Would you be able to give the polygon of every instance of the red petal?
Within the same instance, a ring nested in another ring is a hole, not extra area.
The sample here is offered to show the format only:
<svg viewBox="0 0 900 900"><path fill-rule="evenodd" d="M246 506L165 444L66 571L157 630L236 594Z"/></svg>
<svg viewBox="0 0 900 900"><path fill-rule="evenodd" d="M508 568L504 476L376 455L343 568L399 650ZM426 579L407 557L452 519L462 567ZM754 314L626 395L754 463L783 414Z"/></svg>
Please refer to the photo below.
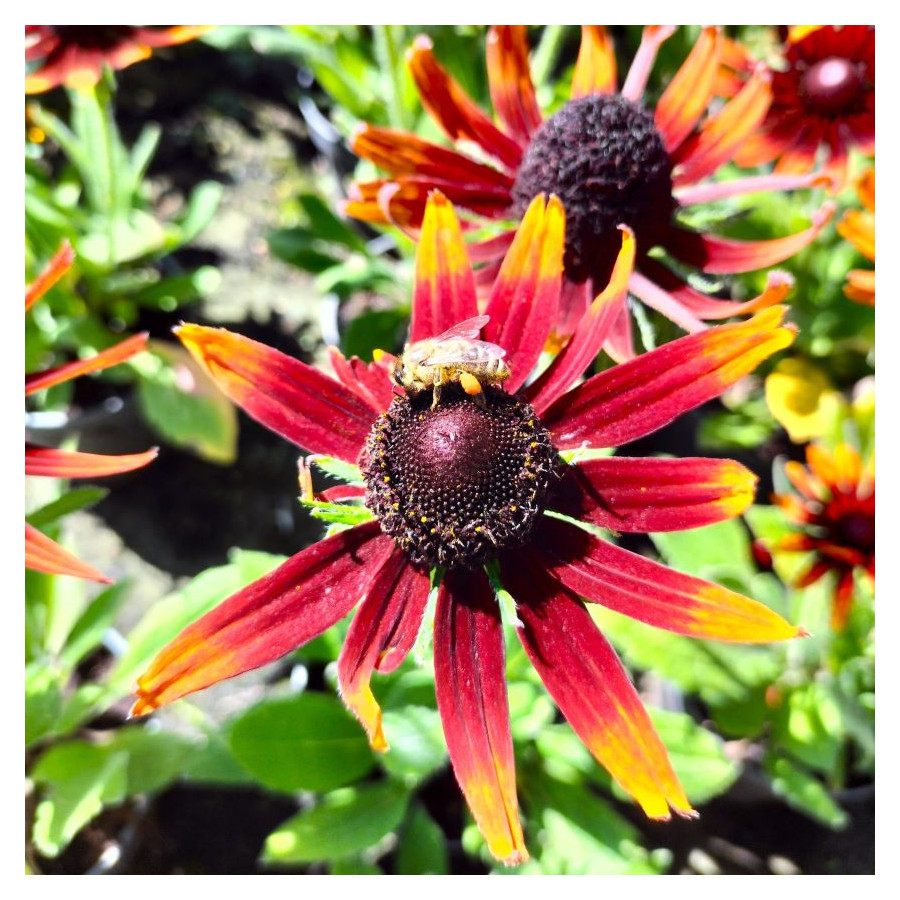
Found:
<svg viewBox="0 0 900 900"><path fill-rule="evenodd" d="M447 572L439 592L434 629L435 681L437 700L453 769L471 811L494 856L511 866L528 859L518 813L513 753L506 688L503 630L496 601L483 571L457 568Z"/></svg>
<svg viewBox="0 0 900 900"><path fill-rule="evenodd" d="M689 55L660 98L656 106L655 117L656 126L662 134L665 146L670 153L676 149L692 131L709 104L712 94L714 78L719 64L719 47L721 36L718 27L706 27L696 42Z"/></svg>
<svg viewBox="0 0 900 900"><path fill-rule="evenodd" d="M704 330L705 324L699 319L676 298L639 272L634 272L629 282L630 291L651 308L655 310L686 331L692 333Z"/></svg>
<svg viewBox="0 0 900 900"><path fill-rule="evenodd" d="M650 25L644 27L640 45L632 63L621 91L621 95L625 98L634 101L638 101L642 98L644 90L658 50L660 45L674 33L676 26L662 26Z"/></svg>
<svg viewBox="0 0 900 900"><path fill-rule="evenodd" d="M526 27L519 25L507 26L492 26L487 37L487 70L492 103L497 114L509 132L524 146L542 123L542 115L536 99L530 73Z"/></svg>
<svg viewBox="0 0 900 900"><path fill-rule="evenodd" d="M411 342L437 336L452 326L478 314L474 278L459 223L452 205L442 193L434 192L429 198L416 255L415 282L411 320Z"/></svg>
<svg viewBox="0 0 900 900"><path fill-rule="evenodd" d="M185 323L174 330L177 336L227 396L260 423L303 448L355 463L375 418L374 409L336 380L301 362L267 346L226 330Z"/></svg>
<svg viewBox="0 0 900 900"><path fill-rule="evenodd" d="M498 344L507 350L507 361L511 371L506 388L513 394L525 383L540 357L557 317L562 279L565 215L561 202L553 195L545 206L544 195L539 195L530 204L495 280L485 312L491 319L484 329L485 339Z"/></svg>
<svg viewBox="0 0 900 900"><path fill-rule="evenodd" d="M777 175L771 174L752 176L724 181L707 182L702 184L680 187L673 192L680 206L697 205L752 193L774 191L791 191L799 189L821 187L833 190L834 185L830 177L819 172L801 175Z"/></svg>
<svg viewBox="0 0 900 900"><path fill-rule="evenodd" d="M757 477L743 466L734 461L697 458L668 459L613 457L585 461L569 468L563 494L552 504L554 509L574 518L614 531L633 532L676 531L712 524L741 514L754 499Z"/></svg>
<svg viewBox="0 0 900 900"><path fill-rule="evenodd" d="M25 453L25 474L30 475L72 478L97 477L127 472L145 466L157 457L158 449L153 448L143 453L113 456L60 450L26 444Z"/></svg>
<svg viewBox="0 0 900 900"><path fill-rule="evenodd" d="M609 94L615 92L617 83L615 54L613 44L605 28L597 25L581 25L581 42L572 81L571 94L572 99L598 94Z"/></svg>
<svg viewBox="0 0 900 900"><path fill-rule="evenodd" d="M341 382L372 408L376 415L385 412L393 398L393 386L389 372L389 367L381 360L371 363L366 363L355 356L348 360L336 347L329 347L328 352L336 375Z"/></svg>
<svg viewBox="0 0 900 900"><path fill-rule="evenodd" d="M133 336L89 358L75 361L64 365L40 372L33 373L25 376L25 395L28 396L36 392L70 380L81 375L103 370L121 363L144 350L149 334L145 332Z"/></svg>
<svg viewBox="0 0 900 900"><path fill-rule="evenodd" d="M540 547L548 554L544 566L557 580L586 599L642 622L683 635L730 642L748 642L757 643L784 640L799 636L803 632L760 603L712 583L684 574L618 547L568 523L548 518L541 524Z"/></svg>
<svg viewBox="0 0 900 900"><path fill-rule="evenodd" d="M522 149L517 142L498 129L491 120L472 100L461 87L437 62L432 51L433 46L429 37L420 34L407 52L407 62L424 106L452 140L466 139L475 142L486 152L514 171L522 160Z"/></svg>
<svg viewBox="0 0 900 900"><path fill-rule="evenodd" d="M577 326L570 340L544 373L529 388L527 394L539 416L579 378L598 353L607 339L620 302L624 300L627 291L628 281L632 274L635 256L635 245L634 234L627 226L621 225L622 245L607 286L595 299Z"/></svg>
<svg viewBox="0 0 900 900"><path fill-rule="evenodd" d="M138 680L137 698L131 714L144 715L182 696L276 660L325 631L352 609L394 547L390 538L381 534L378 523L372 521L334 535L298 553L269 574L235 594L188 627L156 656L145 673Z"/></svg>
<svg viewBox="0 0 900 900"><path fill-rule="evenodd" d="M339 502L350 499L355 499L364 497L366 493L366 488L361 485L341 484L321 491L317 496L324 501L329 502Z"/></svg>
<svg viewBox="0 0 900 900"><path fill-rule="evenodd" d="M525 554L519 554L512 565L503 566L503 582L518 601L518 613L524 626L516 632L545 686L577 734L598 761L651 818L668 819L670 807L683 816L695 815L669 762L665 748L614 650L599 632L583 604L574 595L547 577Z"/></svg>
<svg viewBox="0 0 900 900"><path fill-rule="evenodd" d="M93 567L79 559L54 541L26 522L25 527L25 566L30 569L51 574L69 575L104 583L111 583L112 579L108 578Z"/></svg>
<svg viewBox="0 0 900 900"><path fill-rule="evenodd" d="M373 749L384 752L389 748L382 729L382 712L369 687L372 670L391 671L401 663L414 644L421 624L430 589L429 578L412 567L404 553L396 546L370 585L351 624L338 661L338 683L343 700L364 726Z"/></svg>
<svg viewBox="0 0 900 900"><path fill-rule="evenodd" d="M68 241L64 240L56 253L26 291L25 298L25 307L26 311L39 299L45 295L49 289L61 279L73 264L75 257L74 251Z"/></svg>
<svg viewBox="0 0 900 900"><path fill-rule="evenodd" d="M778 306L762 311L748 321L721 326L673 341L635 359L594 376L562 397L541 418L553 434L555 446L561 450L579 447L585 443L597 447L613 447L652 433L685 412L717 396L772 354L790 345L795 337L795 329L781 324L786 308Z"/></svg>
<svg viewBox="0 0 900 900"><path fill-rule="evenodd" d="M617 363L627 362L635 358L636 354L634 347L630 312L628 307L627 298L623 298L618 302L612 324L603 349Z"/></svg>

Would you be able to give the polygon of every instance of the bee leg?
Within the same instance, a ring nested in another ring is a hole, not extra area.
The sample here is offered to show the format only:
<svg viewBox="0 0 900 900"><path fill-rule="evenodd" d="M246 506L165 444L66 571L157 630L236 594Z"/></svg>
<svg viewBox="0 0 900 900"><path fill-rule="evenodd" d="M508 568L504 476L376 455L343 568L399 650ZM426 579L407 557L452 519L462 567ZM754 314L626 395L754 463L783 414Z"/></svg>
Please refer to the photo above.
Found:
<svg viewBox="0 0 900 900"><path fill-rule="evenodd" d="M436 408L440 402L442 379L440 370L435 375L433 382L433 396L432 409Z"/></svg>
<svg viewBox="0 0 900 900"><path fill-rule="evenodd" d="M479 406L486 409L486 402L482 387L478 379L470 373L466 372L462 372L459 377L460 383L466 394L472 397Z"/></svg>

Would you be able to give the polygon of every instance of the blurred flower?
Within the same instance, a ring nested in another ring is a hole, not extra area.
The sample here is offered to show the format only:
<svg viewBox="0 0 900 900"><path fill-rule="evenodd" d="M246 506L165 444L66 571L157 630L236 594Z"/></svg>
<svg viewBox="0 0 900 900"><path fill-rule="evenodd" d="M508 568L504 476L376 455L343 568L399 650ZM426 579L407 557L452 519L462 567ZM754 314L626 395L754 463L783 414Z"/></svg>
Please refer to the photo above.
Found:
<svg viewBox="0 0 900 900"><path fill-rule="evenodd" d="M636 236L638 257L628 291L688 332L703 331L706 322L754 311L785 299L792 281L786 274L773 271L766 292L744 303L719 300L699 292L649 251L659 247L684 267L715 274L740 273L772 266L788 258L812 241L832 214L830 204L820 209L807 231L773 240L742 242L690 230L677 222L678 210L746 193L803 188L822 183L816 175L771 175L717 182L707 180L732 158L764 119L771 98L770 75L761 66L733 99L716 112L708 112L723 44L719 28L706 28L651 112L640 103L658 48L675 28L649 25L622 88L618 91L612 43L602 26L583 26L581 46L574 73L570 101L546 120L537 102L529 68L525 26L494 26L488 34L487 65L491 96L499 126L471 100L435 59L429 37L419 36L408 53L408 64L426 110L464 153L436 145L409 133L363 124L351 139L354 151L388 173L388 178L353 185L344 211L362 220L418 230L430 190L440 189L458 206L488 220L519 220L533 198L543 192L559 195L566 212L565 282L556 332L566 337L609 278L618 248L618 225L628 225ZM485 264L475 273L478 286L489 289L513 236L513 230L471 244L472 260ZM621 295L604 348L618 362L635 356L626 294Z"/></svg>
<svg viewBox="0 0 900 900"><path fill-rule="evenodd" d="M834 573L835 579L832 610L832 626L839 631L845 626L854 595L854 572L861 569L874 581L875 565L875 506L874 455L864 468L859 453L852 447L842 443L831 453L819 444L807 447L807 467L796 461L786 463L785 472L798 494L773 495L773 502L781 508L788 519L803 530L784 537L770 545L773 551L807 552L813 554L812 564L796 581L796 587L807 587L829 573Z"/></svg>
<svg viewBox="0 0 900 900"><path fill-rule="evenodd" d="M25 62L41 61L25 78L25 94L40 93L61 85L74 88L86 87L96 84L100 79L104 65L117 69L122 69L151 56L153 49L193 40L214 26L210 26L50 25L25 25Z"/></svg>
<svg viewBox="0 0 900 900"><path fill-rule="evenodd" d="M360 482L323 491L323 501L364 500L356 525L310 546L194 623L159 653L139 682L134 714L145 714L184 695L279 658L329 628L360 603L337 664L340 692L378 750L387 750L380 709L370 689L371 674L395 670L414 644L435 579L439 581L433 635L437 702L454 771L492 854L511 865L527 858L519 819L506 687L501 607L510 594L517 605L516 633L553 698L587 747L651 818L694 814L658 736L615 652L598 630L580 597L676 633L726 641L770 641L795 637L800 631L756 601L618 548L571 520L622 532L668 531L697 527L739 515L752 500L756 478L732 460L600 458L588 447L611 447L644 436L717 395L795 337L781 322L784 307L766 309L751 320L690 335L574 386L607 337L631 273L635 250L633 235L624 228L610 283L588 309L571 339L543 374L526 386L559 310L565 223L559 200L534 199L497 275L484 316L478 317L473 273L452 205L436 191L427 204L417 256L410 340L427 341L462 322L483 327L483 338L504 348L511 374L502 387L485 382L480 391L445 378L438 403L430 388L394 396L389 372L401 363L384 355L372 365L331 352L337 380L263 345L223 329L184 324L177 333L228 396L259 421L298 445L361 466ZM450 376L461 346L438 339Z"/></svg>
<svg viewBox="0 0 900 900"><path fill-rule="evenodd" d="M846 406L840 393L834 389L825 373L808 361L797 358L788 358L780 361L765 380L765 396L768 407L774 417L785 429L793 442L802 443L821 436L831 429Z"/></svg>
<svg viewBox="0 0 900 900"><path fill-rule="evenodd" d="M838 232L849 241L865 256L874 263L875 257L875 171L873 167L864 173L858 182L858 191L860 199L867 212L852 210L847 211L837 226ZM851 300L871 306L875 305L875 271L855 269L849 272L844 290L845 295Z"/></svg>
<svg viewBox="0 0 900 900"><path fill-rule="evenodd" d="M771 69L773 99L762 127L747 135L735 155L735 161L744 166L755 166L777 160L775 173L800 174L812 171L821 147L826 157L825 166L838 190L846 183L848 152L853 146L866 155L875 155L875 26L857 25L792 26L781 49L781 57ZM758 63L737 43L730 42L727 64L745 77L757 70Z"/></svg>
<svg viewBox="0 0 900 900"><path fill-rule="evenodd" d="M126 472L146 465L157 456L156 448L137 454L113 456L61 450L39 446L25 442L25 476L45 476L61 478L98 477ZM87 373L100 371L123 362L143 350L148 334L136 335L91 357L25 376L25 397ZM34 527L25 522L25 563L27 568L49 573L70 575L107 583L111 580L88 564L83 562ZM25 300L26 311L66 274L75 258L69 243L65 242L26 292Z"/></svg>

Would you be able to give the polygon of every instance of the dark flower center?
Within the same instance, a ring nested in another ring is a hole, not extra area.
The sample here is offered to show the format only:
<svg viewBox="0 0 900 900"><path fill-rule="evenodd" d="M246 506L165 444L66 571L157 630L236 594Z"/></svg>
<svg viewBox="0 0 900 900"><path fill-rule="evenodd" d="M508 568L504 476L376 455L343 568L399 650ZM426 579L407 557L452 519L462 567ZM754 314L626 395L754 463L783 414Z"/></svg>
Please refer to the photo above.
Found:
<svg viewBox="0 0 900 900"><path fill-rule="evenodd" d="M440 403L432 409L432 394L426 391L414 398L398 397L375 422L361 462L368 490L365 503L379 519L382 530L393 537L416 565L476 567L496 557L499 551L524 544L543 508L544 500L562 465L559 457L531 406L499 389L487 386L482 407L453 385L443 387Z"/></svg>
<svg viewBox="0 0 900 900"><path fill-rule="evenodd" d="M563 202L566 213L565 267L568 280L579 283L591 277L600 284L607 281L622 242L616 226L627 223L635 232L639 249L648 249L660 240L670 223L675 205L672 195L671 162L651 113L621 96L588 96L567 103L562 109L543 123L527 148L512 191L517 215L522 213L533 198L543 192L556 194Z"/></svg>
<svg viewBox="0 0 900 900"><path fill-rule="evenodd" d="M799 85L799 93L808 108L822 115L836 115L845 111L852 106L863 91L865 80L859 66L851 61L843 58L833 57L815 63L802 75Z"/></svg>
<svg viewBox="0 0 900 900"><path fill-rule="evenodd" d="M861 513L851 513L841 518L838 524L838 530L843 540L852 547L867 552L873 552L875 541L875 522L872 516Z"/></svg>

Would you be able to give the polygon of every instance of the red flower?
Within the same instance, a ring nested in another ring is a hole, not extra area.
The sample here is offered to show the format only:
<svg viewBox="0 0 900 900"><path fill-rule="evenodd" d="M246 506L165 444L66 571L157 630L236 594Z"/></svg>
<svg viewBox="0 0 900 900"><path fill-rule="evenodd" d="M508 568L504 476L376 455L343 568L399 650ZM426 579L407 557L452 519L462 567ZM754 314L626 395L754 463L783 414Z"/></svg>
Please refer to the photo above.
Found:
<svg viewBox="0 0 900 900"><path fill-rule="evenodd" d="M855 246L857 250L874 263L875 257L875 169L867 169L859 181L858 193L866 212L855 210L848 210L836 227L838 232ZM850 299L869 306L875 306L875 270L854 269L849 271L843 293Z"/></svg>
<svg viewBox="0 0 900 900"><path fill-rule="evenodd" d="M581 47L575 68L570 101L546 120L538 106L529 70L525 26L494 26L488 36L487 63L490 92L499 124L478 108L434 58L430 39L420 35L408 53L408 64L426 109L452 141L480 148L477 157L436 145L412 134L368 125L361 126L351 142L355 153L389 173L385 179L352 185L345 212L364 221L396 224L407 230L419 229L429 192L437 187L457 206L490 220L520 219L531 200L541 193L555 193L563 202L567 215L566 275L556 332L566 337L608 279L618 250L618 225L627 224L637 236L638 262L627 287L631 293L690 333L702 331L706 322L748 313L783 300L792 282L784 273L772 272L767 291L746 303L717 300L697 291L649 251L660 247L677 262L705 273L732 274L768 267L787 259L814 239L832 213L830 204L819 210L810 229L787 237L747 243L692 231L677 223L678 209L755 191L797 189L822 182L816 175L762 176L715 183L706 180L734 156L763 120L771 98L770 75L760 67L732 100L717 112L708 113L724 41L718 29L707 27L651 112L640 104L658 47L675 28L649 25L620 92L616 87L616 64L611 43L602 26L583 26ZM513 231L471 244L472 260L485 264L475 273L479 287L490 288ZM635 356L625 293L618 300L604 349L619 362Z"/></svg>
<svg viewBox="0 0 900 900"><path fill-rule="evenodd" d="M119 25L62 26L58 25L25 25L25 62L41 61L40 65L25 77L25 94L40 93L61 85L74 88L92 86L99 81L104 65L120 70L151 56L153 49L190 41L209 30L213 26L141 26Z"/></svg>
<svg viewBox="0 0 900 900"><path fill-rule="evenodd" d="M854 572L861 569L874 581L875 569L875 503L874 456L864 468L857 450L843 443L831 453L820 445L808 445L807 450L808 468L795 461L786 463L785 472L798 494L773 495L772 499L784 512L788 519L803 530L780 539L771 546L774 551L810 552L814 555L811 565L796 581L796 587L807 587L831 572L835 575L831 626L840 631L846 624L854 593Z"/></svg>
<svg viewBox="0 0 900 900"><path fill-rule="evenodd" d="M734 156L739 165L754 166L777 160L774 172L786 175L811 172L821 148L826 156L825 167L838 189L846 183L848 152L853 146L870 157L875 151L875 26L855 25L793 26L781 50L781 60L771 72L773 100L761 128L748 135ZM745 76L758 65L738 44L730 47L730 66Z"/></svg>
<svg viewBox="0 0 900 900"><path fill-rule="evenodd" d="M337 666L341 695L363 724L375 749L387 750L380 711L369 685L372 673L394 671L413 646L431 590L430 571L442 573L436 604L434 643L437 701L453 767L471 810L494 856L510 864L527 859L518 812L505 680L503 632L499 608L483 564L491 564L518 605L518 636L553 698L590 750L652 818L694 814L622 663L596 627L581 597L677 633L729 641L781 641L801 632L753 600L616 547L551 512L620 532L680 530L737 516L753 500L755 477L735 461L705 459L596 458L585 447L611 447L650 433L713 397L793 340L794 330L781 324L783 307L764 310L748 322L726 325L683 338L574 386L606 340L629 279L635 251L633 235L626 229L610 283L586 312L572 338L543 374L526 385L559 310L565 215L557 198L534 200L506 256L488 301L483 338L504 347L511 374L502 388L485 381L477 400L446 378L437 405L429 388L394 397L386 357L373 365L332 352L337 380L279 352L226 330L184 324L177 334L229 397L256 419L305 449L361 465L365 482L324 491L324 500L362 499L376 517L307 548L194 623L160 653L140 679L134 714L145 714L166 703L288 653L328 628L359 604ZM425 211L417 259L410 340L422 342L477 314L475 280L453 207L435 192ZM564 464L559 451L574 453L573 464Z"/></svg>
<svg viewBox="0 0 900 900"><path fill-rule="evenodd" d="M25 475L65 478L98 477L126 472L146 465L157 456L156 448L137 454L111 456L46 448L25 442ZM91 357L25 376L25 397L86 373L100 371L123 362L144 349L148 334L138 334ZM49 573L70 575L106 583L111 580L81 560L26 522L25 527L25 563L27 568ZM26 311L66 274L74 260L74 253L66 241L25 293Z"/></svg>

